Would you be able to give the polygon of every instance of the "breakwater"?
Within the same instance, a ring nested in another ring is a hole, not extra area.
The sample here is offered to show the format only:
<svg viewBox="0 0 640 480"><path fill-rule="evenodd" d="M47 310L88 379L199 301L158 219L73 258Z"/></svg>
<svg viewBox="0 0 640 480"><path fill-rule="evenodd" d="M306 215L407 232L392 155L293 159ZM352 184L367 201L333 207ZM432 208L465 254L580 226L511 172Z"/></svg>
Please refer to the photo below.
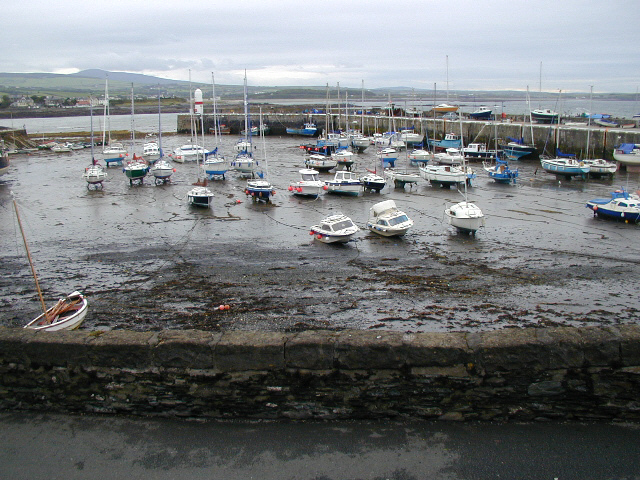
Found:
<svg viewBox="0 0 640 480"><path fill-rule="evenodd" d="M0 327L0 409L7 410L24 409L51 412L82 412L217 418L326 419L409 417L450 420L518 420L599 419L640 420L640 326L620 327L515 329L478 333L412 333L369 331L307 331L296 333L232 331L228 332L180 331L141 332L123 331L76 331L49 333Z"/></svg>
<svg viewBox="0 0 640 480"><path fill-rule="evenodd" d="M503 121L490 122L467 120L462 121L462 130L466 144L474 142L485 143L493 149L496 137L499 143L508 142L510 138L524 138L526 143L530 143L532 139L540 154L555 156L556 144L563 153L573 153L585 159L587 140L590 146L590 157L611 159L614 147L622 143L640 143L640 129L606 128L593 125L589 127L583 126L530 124L521 117L514 117ZM388 118L374 115L367 115L363 117L350 117L349 122L353 128L361 129L366 136L391 129L412 128L430 138L441 139L448 132L460 133L460 122L437 118L413 117L395 117L390 127ZM272 113L263 114L263 122L269 126L269 135L286 135L286 128L300 128L305 121L315 121L320 131L325 128L326 120L324 115L313 115L297 113ZM244 128L244 115L239 113L225 113L220 116L220 122L228 126L232 135L239 135ZM177 126L178 133L189 133L191 129L191 119L188 114L178 115ZM213 116L204 114L203 119L204 130L208 134L213 125ZM347 118L335 115L329 120L329 125L344 125ZM200 124L194 125L200 131Z"/></svg>

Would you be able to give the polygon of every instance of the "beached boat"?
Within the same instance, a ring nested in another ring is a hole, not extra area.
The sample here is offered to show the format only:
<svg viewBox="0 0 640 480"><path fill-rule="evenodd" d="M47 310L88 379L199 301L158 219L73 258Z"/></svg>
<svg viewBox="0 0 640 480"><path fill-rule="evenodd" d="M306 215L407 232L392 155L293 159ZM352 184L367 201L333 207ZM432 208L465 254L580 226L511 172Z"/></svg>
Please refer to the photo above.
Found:
<svg viewBox="0 0 640 480"><path fill-rule="evenodd" d="M158 99L158 128L159 132L156 140L158 148L159 156L154 163L150 170L150 171L154 177L156 185L169 182L172 175L176 171L172 164L164 158L162 147L162 136L161 113L160 97Z"/></svg>
<svg viewBox="0 0 640 480"><path fill-rule="evenodd" d="M492 113L492 109L482 106L480 107L469 114L470 118L474 120L490 120L491 118Z"/></svg>
<svg viewBox="0 0 640 480"><path fill-rule="evenodd" d="M566 180L576 176L580 176L585 180L590 169L588 165L583 162L579 161L574 158L567 158L555 157L557 158L547 159L544 158L540 160L542 168L547 172L554 174L558 177L564 177Z"/></svg>
<svg viewBox="0 0 640 480"><path fill-rule="evenodd" d="M316 170L320 172L327 172L332 169L336 168L337 164L333 157L325 155L319 154L311 154L305 157L304 163L307 168Z"/></svg>
<svg viewBox="0 0 640 480"><path fill-rule="evenodd" d="M264 139L266 129L260 128L259 130L263 145L264 165L266 171L256 172L259 178L248 180L245 189L245 194L251 197L253 201L260 201L269 202L271 196L275 195L276 191L271 182L267 180L268 176L268 164L266 154L266 147ZM260 126L264 125L263 124L262 110L260 108Z"/></svg>
<svg viewBox="0 0 640 480"><path fill-rule="evenodd" d="M483 168L491 179L498 183L502 183L506 184L511 183L515 184L518 177L518 169L512 170L507 161L499 158L497 158L494 164L483 162Z"/></svg>
<svg viewBox="0 0 640 480"><path fill-rule="evenodd" d="M44 300L39 284L35 269L34 263L32 259L20 217L16 201L14 198L13 203L20 230L28 259L41 305L43 313L23 327L41 331L48 331L69 330L76 329L84 320L88 311L88 302L84 296L79 292L75 291L59 300L53 307L47 309Z"/></svg>
<svg viewBox="0 0 640 480"><path fill-rule="evenodd" d="M322 243L345 243L351 240L355 234L359 231L359 227L353 223L352 219L342 214L337 214L324 218L318 225L313 225L310 229L310 234L315 236L313 237Z"/></svg>
<svg viewBox="0 0 640 480"><path fill-rule="evenodd" d="M310 136L316 136L318 133L318 129L316 124L312 122L305 122L301 128L286 128L286 133L291 135Z"/></svg>
<svg viewBox="0 0 640 480"><path fill-rule="evenodd" d="M511 141L505 145L504 144L499 147L503 152L506 157L511 160L516 160L535 157L538 153L536 147L533 145L529 145L525 144L523 138L516 139L509 137Z"/></svg>
<svg viewBox="0 0 640 480"><path fill-rule="evenodd" d="M461 165L464 159L461 153L460 149L454 148L447 148L445 152L435 153L433 157L434 162L441 165Z"/></svg>
<svg viewBox="0 0 640 480"><path fill-rule="evenodd" d="M640 220L640 196L628 193L624 188L611 192L611 198L597 198L587 202L586 207L591 209L594 213L594 216L598 216L638 223Z"/></svg>
<svg viewBox="0 0 640 480"><path fill-rule="evenodd" d="M444 103L433 107L431 112L440 113L457 112L458 108L460 107L452 105L450 104Z"/></svg>
<svg viewBox="0 0 640 480"><path fill-rule="evenodd" d="M626 166L640 166L640 144L627 143L623 143L616 147L613 152L613 158L617 161Z"/></svg>
<svg viewBox="0 0 640 480"><path fill-rule="evenodd" d="M134 98L133 87L132 85L131 92L131 149L133 153L132 159L128 161L123 169L123 171L129 180L131 185L135 182L142 184L149 171L149 166L143 157L137 156L135 153L135 125Z"/></svg>
<svg viewBox="0 0 640 480"><path fill-rule="evenodd" d="M461 150L463 155L468 159L487 159L496 158L497 154L496 150L492 150L488 149L486 143L471 143L465 147Z"/></svg>
<svg viewBox="0 0 640 480"><path fill-rule="evenodd" d="M433 165L432 164L419 166L419 173L422 178L429 181L433 185L447 187L465 182L467 178L467 173L460 166L448 165Z"/></svg>
<svg viewBox="0 0 640 480"><path fill-rule="evenodd" d="M105 93L104 110L103 114L104 118L103 127L102 148L102 159L107 167L108 167L112 164L116 166L121 166L124 159L128 156L128 152L122 143L118 142L112 143L111 139L110 120L110 101L108 91L108 79L105 79Z"/></svg>
<svg viewBox="0 0 640 480"><path fill-rule="evenodd" d="M403 235L413 226L414 222L408 217L406 213L398 209L393 200L387 200L376 204L371 207L367 224L367 228L373 232L383 236L399 236Z"/></svg>
<svg viewBox="0 0 640 480"><path fill-rule="evenodd" d="M400 129L400 137L403 142L408 145L411 144L418 144L423 142L424 135L416 132L414 128L410 128L406 129Z"/></svg>
<svg viewBox="0 0 640 480"><path fill-rule="evenodd" d="M353 152L349 151L345 148L341 148L331 155L336 162L338 168L342 168L346 170L351 170L352 167L355 161L355 155Z"/></svg>
<svg viewBox="0 0 640 480"><path fill-rule="evenodd" d="M103 182L107 177L107 173L102 166L96 159L94 155L94 146L93 137L94 133L93 126L93 107L90 110L90 117L91 153L91 164L85 168L83 175L87 183L87 188L103 188Z"/></svg>
<svg viewBox="0 0 640 480"><path fill-rule="evenodd" d="M195 161L200 157L204 157L206 150L201 146L197 144L193 143L184 144L174 149L172 156L173 161L180 163Z"/></svg>
<svg viewBox="0 0 640 480"><path fill-rule="evenodd" d="M77 329L83 322L88 312L88 301L80 292L75 291L64 297L59 299L55 305L39 316L23 327L39 331L49 331L70 330Z"/></svg>
<svg viewBox="0 0 640 480"><path fill-rule="evenodd" d="M589 176L595 178L600 178L606 176L612 177L617 172L618 166L615 162L610 162L604 159L586 159L581 162L589 166Z"/></svg>
<svg viewBox="0 0 640 480"><path fill-rule="evenodd" d="M209 208L212 204L214 195L212 191L205 186L198 185L191 189L187 194L189 204L198 207L202 207Z"/></svg>
<svg viewBox="0 0 640 480"><path fill-rule="evenodd" d="M309 169L299 169L300 179L301 180L290 183L288 190L295 195L309 197L318 197L327 188L324 182L319 179L319 173L317 170Z"/></svg>
<svg viewBox="0 0 640 480"><path fill-rule="evenodd" d="M549 109L535 109L531 111L531 116L532 120L538 123L551 124L557 124L559 120L559 114L556 112Z"/></svg>
<svg viewBox="0 0 640 480"><path fill-rule="evenodd" d="M373 192L378 193L386 186L386 179L374 172L370 172L359 177L360 181L362 182L364 191L369 191Z"/></svg>
<svg viewBox="0 0 640 480"><path fill-rule="evenodd" d="M394 148L390 147L386 147L381 149L377 151L376 156L380 161L382 168L386 168L389 167L393 168L398 158L398 151Z"/></svg>
<svg viewBox="0 0 640 480"><path fill-rule="evenodd" d="M602 127L615 128L619 127L619 123L615 121L604 118L596 118L595 120L594 118L594 123Z"/></svg>
<svg viewBox="0 0 640 480"><path fill-rule="evenodd" d="M253 149L252 138L249 127L250 120L249 117L249 109L247 89L247 80L246 73L245 71L244 82L244 121L245 127L244 131L245 137L236 143L236 149L237 153L235 158L231 162L231 168L245 176L250 176L253 178L257 163L253 157Z"/></svg>
<svg viewBox="0 0 640 480"><path fill-rule="evenodd" d="M152 164L161 158L161 154L159 144L158 135L154 134L147 134L144 141L143 146L143 151L142 155L146 161Z"/></svg>
<svg viewBox="0 0 640 480"><path fill-rule="evenodd" d="M408 153L408 157L412 165L427 164L433 157L432 153L422 148L415 148L410 152Z"/></svg>
<svg viewBox="0 0 640 480"><path fill-rule="evenodd" d="M9 169L10 163L9 156L7 151L4 147L4 143L0 143L0 175L3 175L7 173Z"/></svg>
<svg viewBox="0 0 640 480"><path fill-rule="evenodd" d="M465 201L455 204L445 209L445 215L448 219L448 223L463 233L470 233L475 235L476 231L481 227L485 225L485 218L481 209L473 203L468 202L465 198Z"/></svg>
<svg viewBox="0 0 640 480"><path fill-rule="evenodd" d="M333 180L325 181L328 193L332 193L346 195L353 195L357 196L362 191L363 185L356 173L350 171L340 170L335 173Z"/></svg>
<svg viewBox="0 0 640 480"><path fill-rule="evenodd" d="M440 140L428 139L428 145L432 150L434 149L442 151L446 150L448 148L454 148L458 149L461 148L461 140L460 135L453 133L447 133L444 139Z"/></svg>

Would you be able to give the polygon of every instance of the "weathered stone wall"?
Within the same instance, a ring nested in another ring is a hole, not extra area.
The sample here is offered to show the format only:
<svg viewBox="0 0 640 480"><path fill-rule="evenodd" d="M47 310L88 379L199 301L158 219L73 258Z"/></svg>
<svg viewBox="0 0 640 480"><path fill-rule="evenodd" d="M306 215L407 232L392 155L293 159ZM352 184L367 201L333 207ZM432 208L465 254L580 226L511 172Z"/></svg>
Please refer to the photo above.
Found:
<svg viewBox="0 0 640 480"><path fill-rule="evenodd" d="M65 412L94 412L173 416L322 419L408 416L457 420L607 419L640 420L640 326L621 327L524 329L479 333L416 333L359 331L282 333L177 331L149 332L112 331L100 332L77 331L50 333L0 327L0 410L24 409Z"/></svg>

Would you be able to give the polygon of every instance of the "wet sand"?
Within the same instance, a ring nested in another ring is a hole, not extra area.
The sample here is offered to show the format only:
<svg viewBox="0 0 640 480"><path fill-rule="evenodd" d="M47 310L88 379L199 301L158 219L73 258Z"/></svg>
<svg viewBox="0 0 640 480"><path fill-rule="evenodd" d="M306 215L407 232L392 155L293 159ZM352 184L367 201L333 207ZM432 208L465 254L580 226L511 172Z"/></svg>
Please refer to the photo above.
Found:
<svg viewBox="0 0 640 480"><path fill-rule="evenodd" d="M634 191L639 185L639 175L619 172L614 180L559 181L542 170L537 161L519 161L520 178L517 185L499 185L488 179L479 163L472 164L478 175L468 197L482 208L487 222L475 237L458 233L442 217L445 206L464 199L458 191L430 186L425 180L410 189L387 186L380 194L366 193L354 198L326 194L315 200L296 199L286 189L303 165L302 138L266 137L267 175L278 191L271 204L254 203L243 194L245 181L230 171L226 180L209 183L215 195L213 208L203 210L188 206L186 194L198 175L195 163L177 164L172 184L156 186L149 177L142 186L130 186L120 167L111 167L103 191L89 191L81 175L91 158L88 149L66 154L39 153L12 157L10 172L0 178L0 202L2 258L0 285L0 325L22 326L39 313L39 304L11 202L15 193L42 289L49 304L62 295L78 288L88 296L91 308L82 328L92 330L121 329L147 330L176 329L291 331L307 329L381 329L401 331L475 331L514 327L560 325L609 325L636 322L640 306L635 283L640 274L639 226L597 219L584 204L593 197L607 197L610 191L622 185ZM370 205L392 198L416 223L404 238L383 238L365 230ZM321 245L309 235L309 226L337 211L349 216L363 229L346 245ZM357 157L356 171L375 168L373 147ZM236 137L224 137L222 149L230 159ZM185 142L184 136L167 137L165 151ZM264 169L262 141L256 140L256 156ZM230 305L230 310L218 310L218 305Z"/></svg>

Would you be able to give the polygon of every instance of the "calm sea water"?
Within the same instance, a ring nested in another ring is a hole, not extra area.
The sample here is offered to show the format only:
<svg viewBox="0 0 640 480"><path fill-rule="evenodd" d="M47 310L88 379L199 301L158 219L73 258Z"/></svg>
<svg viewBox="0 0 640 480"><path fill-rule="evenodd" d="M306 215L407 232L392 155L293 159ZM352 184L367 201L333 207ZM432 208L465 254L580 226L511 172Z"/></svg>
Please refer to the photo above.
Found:
<svg viewBox="0 0 640 480"><path fill-rule="evenodd" d="M82 116L45 118L22 118L0 119L0 126L12 128L25 128L29 134L61 133L79 131L89 131L91 127L91 116ZM640 107L637 102L609 101L593 101L591 110L595 113L609 114L614 117L631 119L634 114L640 113ZM549 108L559 112L565 116L575 116L589 111L590 103L588 98L553 101L546 103L532 103L530 108ZM528 112L528 106L525 100L520 101L508 101L486 105L499 114L503 112L509 115L521 115ZM143 132L158 132L158 114L136 114L135 119L135 130ZM131 115L112 115L109 121L111 130L131 130ZM168 133L177 131L177 113L166 113L161 116L162 131ZM100 135L104 127L104 120L102 115L93 115L93 126L96 137ZM432 104L424 101L414 102L397 102L397 106L403 106L430 109ZM468 103L461 108L462 112L470 112L479 107L480 103ZM366 108L381 108L387 106L378 102L364 102ZM300 103L300 100L292 100L288 102L282 101L281 104L295 105ZM318 99L318 108L324 108L324 103ZM354 101L354 105L361 105L361 102ZM333 104L332 108L337 109L339 105Z"/></svg>

